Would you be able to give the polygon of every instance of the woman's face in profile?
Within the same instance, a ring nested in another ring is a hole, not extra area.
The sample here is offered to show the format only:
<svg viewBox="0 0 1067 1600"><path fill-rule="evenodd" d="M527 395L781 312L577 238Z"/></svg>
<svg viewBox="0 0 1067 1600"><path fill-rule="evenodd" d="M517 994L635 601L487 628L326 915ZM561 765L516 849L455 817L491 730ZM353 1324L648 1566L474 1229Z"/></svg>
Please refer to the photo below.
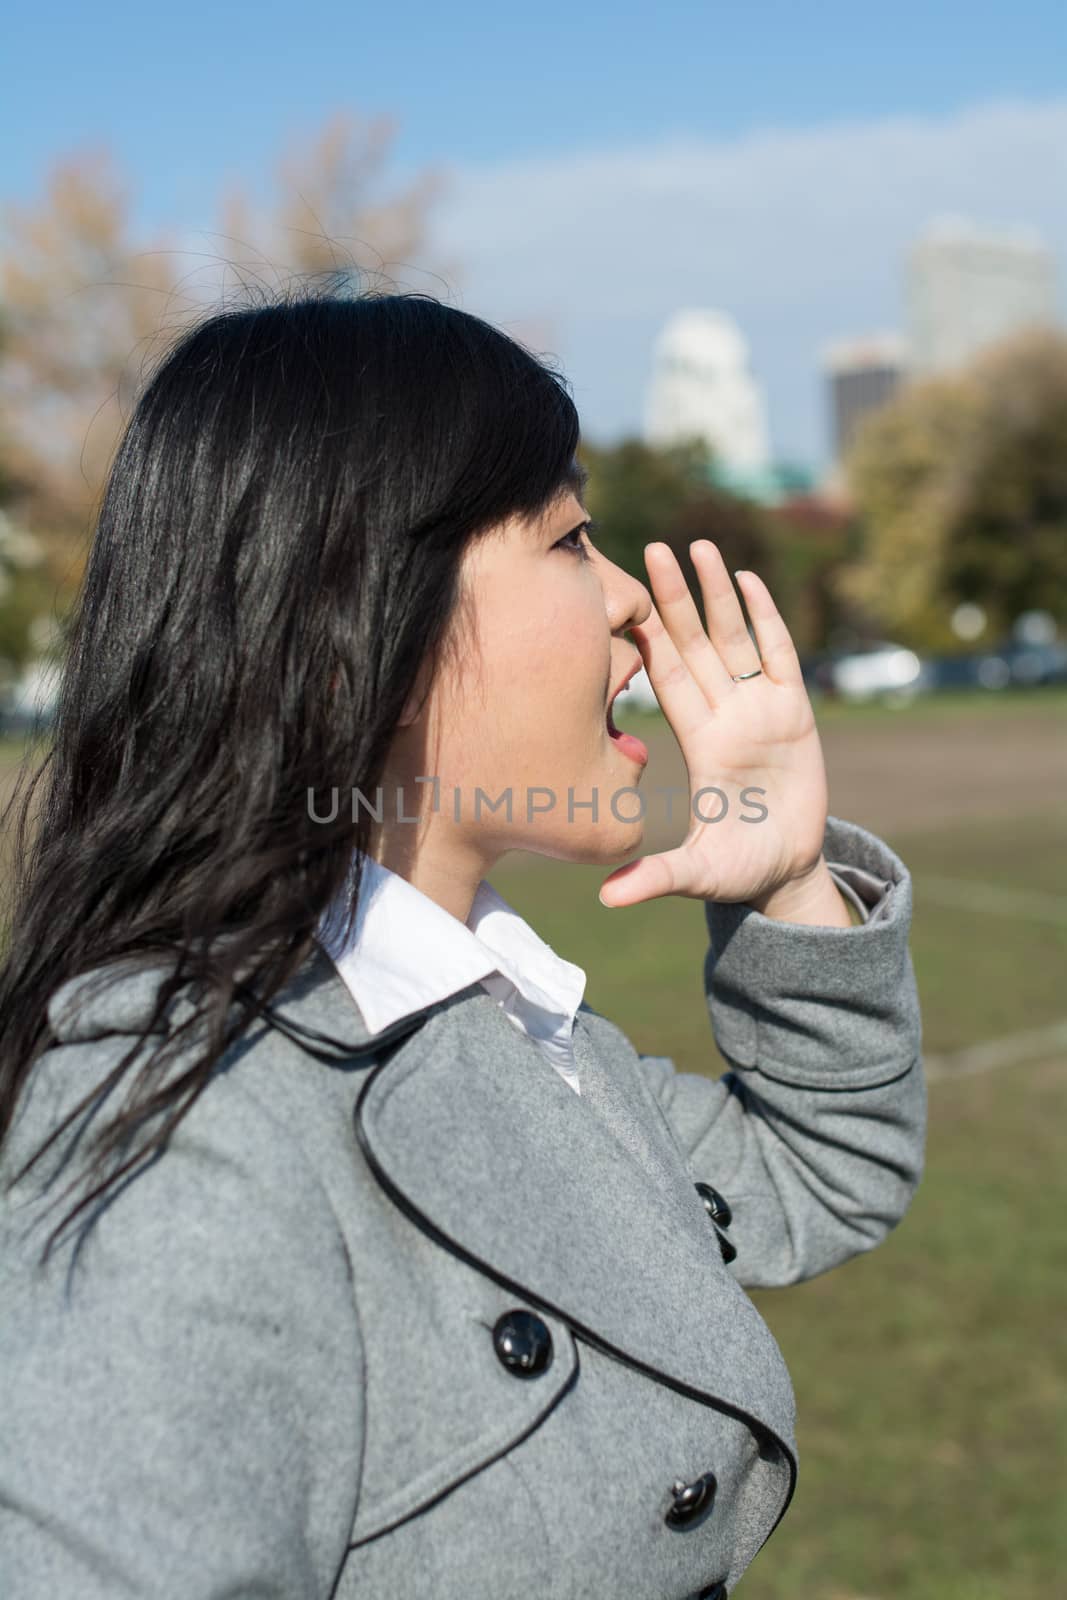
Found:
<svg viewBox="0 0 1067 1600"><path fill-rule="evenodd" d="M423 709L395 742L391 770L408 784L417 776L439 778L438 812L433 821L458 845L489 863L512 848L590 863L618 861L639 847L644 831L636 792L643 766L608 733L607 706L622 683L643 663L626 630L650 616L651 602L647 588L593 548L580 530L588 514L574 494L567 494L540 523L514 518L468 547L462 563L463 603L454 617L453 650L444 658ZM419 812L430 810L430 786L411 790ZM477 790L482 791L480 816L476 813Z"/></svg>

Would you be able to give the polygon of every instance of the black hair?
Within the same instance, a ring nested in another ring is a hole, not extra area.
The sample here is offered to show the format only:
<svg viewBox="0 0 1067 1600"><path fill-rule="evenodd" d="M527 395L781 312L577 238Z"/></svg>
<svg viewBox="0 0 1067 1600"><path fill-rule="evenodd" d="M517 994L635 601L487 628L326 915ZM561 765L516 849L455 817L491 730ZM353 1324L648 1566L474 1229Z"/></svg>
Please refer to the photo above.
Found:
<svg viewBox="0 0 1067 1600"><path fill-rule="evenodd" d="M46 1005L59 984L117 958L174 968L159 989L155 1016L104 1083L105 1092L143 1055L126 1107L97 1132L89 1177L104 1176L64 1218L63 1226L141 1158L158 1150L206 1085L215 1064L311 954L318 918L349 883L353 917L372 820L366 807L313 820L306 796L325 781L373 796L402 710L425 662L436 672L459 601L460 562L467 544L514 515L540 517L581 483L578 416L561 372L488 322L427 295L303 287L202 317L171 343L138 398L112 462L67 640L51 748L33 777L19 814L6 959L0 972L0 1144L35 1061L54 1041ZM202 1027L204 1047L177 1079L153 1082L149 1032L180 987L195 979L196 1010L171 1041ZM121 1166L105 1172L105 1161L152 1121L157 1125ZM19 1179L100 1089L97 1084L16 1175ZM39 780L46 779L32 839L27 818Z"/></svg>

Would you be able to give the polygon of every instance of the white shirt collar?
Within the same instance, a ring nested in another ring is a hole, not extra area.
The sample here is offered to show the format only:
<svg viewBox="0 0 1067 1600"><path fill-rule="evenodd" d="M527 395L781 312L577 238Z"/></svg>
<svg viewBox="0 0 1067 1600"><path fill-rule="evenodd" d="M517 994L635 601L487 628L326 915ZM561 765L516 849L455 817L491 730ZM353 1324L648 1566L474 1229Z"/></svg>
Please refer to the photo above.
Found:
<svg viewBox="0 0 1067 1600"><path fill-rule="evenodd" d="M365 855L356 920L349 940L343 938L344 891L319 922L318 938L352 994L371 1033L378 1033L399 1019L493 974L501 974L537 1010L573 1021L584 994L587 974L579 967L558 956L484 878L479 884L466 924L399 875Z"/></svg>

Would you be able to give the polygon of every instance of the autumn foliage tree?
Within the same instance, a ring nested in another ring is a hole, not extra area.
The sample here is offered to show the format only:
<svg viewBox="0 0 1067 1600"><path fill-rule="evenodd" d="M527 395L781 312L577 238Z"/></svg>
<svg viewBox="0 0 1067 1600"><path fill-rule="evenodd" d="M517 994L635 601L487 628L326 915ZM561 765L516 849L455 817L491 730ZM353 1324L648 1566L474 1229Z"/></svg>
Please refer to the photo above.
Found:
<svg viewBox="0 0 1067 1600"><path fill-rule="evenodd" d="M441 291L458 277L458 264L425 262L428 211L443 185L439 173L426 172L403 190L382 188L396 125L385 116L364 124L338 113L305 148L286 149L275 166L276 201L264 211L233 185L219 203L219 231L203 233L203 251L172 234L149 241L133 237L129 190L106 150L82 151L56 164L36 205L6 208L0 258L0 471L9 515L40 542L60 613L80 582L105 475L134 399L161 346L189 319L220 300L236 298L301 277L355 273L360 280ZM434 282L412 284L403 278L411 269L431 271ZM221 285L194 281L213 269L222 275Z"/></svg>
<svg viewBox="0 0 1067 1600"><path fill-rule="evenodd" d="M920 648L950 649L958 643L949 623L959 602L977 602L988 613L988 637L1003 635L1022 611L1038 607L1067 622L1067 333L1034 329L993 346L957 374L911 384L860 429L847 471L861 530L860 552L836 578L840 593L878 615L895 638Z"/></svg>

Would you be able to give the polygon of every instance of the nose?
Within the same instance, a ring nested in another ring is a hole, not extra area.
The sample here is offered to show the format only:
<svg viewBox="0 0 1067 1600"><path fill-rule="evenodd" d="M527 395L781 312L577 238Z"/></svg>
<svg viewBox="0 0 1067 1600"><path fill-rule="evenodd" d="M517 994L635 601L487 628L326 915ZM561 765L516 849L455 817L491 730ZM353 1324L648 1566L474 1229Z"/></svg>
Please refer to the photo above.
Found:
<svg viewBox="0 0 1067 1600"><path fill-rule="evenodd" d="M645 585L612 562L606 560L602 579L607 613L612 633L618 633L645 622L651 614L652 604L651 597Z"/></svg>

